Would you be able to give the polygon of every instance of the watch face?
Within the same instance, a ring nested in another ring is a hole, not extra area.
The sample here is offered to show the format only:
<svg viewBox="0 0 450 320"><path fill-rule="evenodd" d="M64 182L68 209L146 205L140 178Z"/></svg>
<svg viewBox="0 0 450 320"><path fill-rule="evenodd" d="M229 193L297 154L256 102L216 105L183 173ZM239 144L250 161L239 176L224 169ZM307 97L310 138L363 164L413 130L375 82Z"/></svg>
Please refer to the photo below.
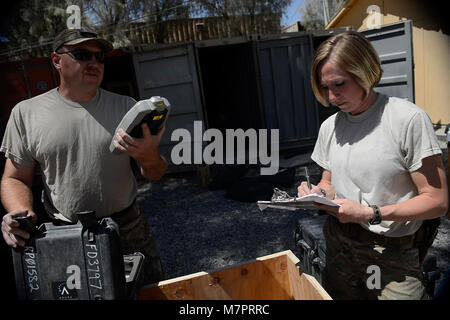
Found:
<svg viewBox="0 0 450 320"><path fill-rule="evenodd" d="M381 218L381 214L380 210L378 206L372 205L371 208L373 209L374 213L374 215L372 219L369 223L369 224L374 225L380 224L382 219Z"/></svg>

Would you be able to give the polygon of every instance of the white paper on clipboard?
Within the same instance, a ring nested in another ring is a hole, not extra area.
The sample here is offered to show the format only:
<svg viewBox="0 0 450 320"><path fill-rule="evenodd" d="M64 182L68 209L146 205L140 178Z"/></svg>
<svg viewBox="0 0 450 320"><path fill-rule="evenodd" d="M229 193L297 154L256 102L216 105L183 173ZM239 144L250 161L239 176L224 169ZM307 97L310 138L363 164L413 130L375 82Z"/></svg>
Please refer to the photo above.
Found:
<svg viewBox="0 0 450 320"><path fill-rule="evenodd" d="M288 199L284 200L270 201L258 201L257 204L261 211L267 208L275 208L288 210L307 209L318 209L313 203L319 203L330 206L339 207L340 205L327 198L322 195L317 194L313 193L305 196Z"/></svg>

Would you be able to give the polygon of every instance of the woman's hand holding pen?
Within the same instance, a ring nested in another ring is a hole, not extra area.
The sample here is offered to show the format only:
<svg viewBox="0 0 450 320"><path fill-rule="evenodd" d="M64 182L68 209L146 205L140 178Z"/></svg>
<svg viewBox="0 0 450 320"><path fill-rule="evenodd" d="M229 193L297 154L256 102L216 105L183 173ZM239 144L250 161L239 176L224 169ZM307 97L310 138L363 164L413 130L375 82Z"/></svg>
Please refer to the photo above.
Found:
<svg viewBox="0 0 450 320"><path fill-rule="evenodd" d="M373 214L373 212L371 208L351 200L347 199L333 199L334 202L340 205L339 207L333 206L329 206L317 203L314 204L318 209L323 210L337 218L341 223L356 222L366 222L370 220ZM305 166L305 173L306 181L303 181L298 188L298 197L314 193L325 196L329 195L334 197L334 191L330 192L324 192L325 190L318 186L312 184L311 185L307 168ZM320 184L324 183L326 185L331 187L331 175L326 172Z"/></svg>
<svg viewBox="0 0 450 320"><path fill-rule="evenodd" d="M336 217L341 223L356 222L367 222L372 218L373 212L371 208L363 205L351 200L347 199L333 199L334 202L340 205L339 207L323 205L324 204L314 203L318 210L323 210L332 215ZM310 184L311 188L309 188L307 181L303 181L298 188L298 196L300 197L311 193L322 194L321 188L315 185Z"/></svg>
<svg viewBox="0 0 450 320"><path fill-rule="evenodd" d="M323 194L322 191L322 189L317 186L311 184L310 181L310 177L308 172L308 168L305 166L304 168L306 180L305 182L304 180L298 188L298 197L300 197L308 194L315 193L319 195Z"/></svg>
<svg viewBox="0 0 450 320"><path fill-rule="evenodd" d="M303 181L298 188L298 197L300 197L308 194L315 193L321 195L321 190L318 186L311 184L310 183L308 187L308 183L307 181Z"/></svg>

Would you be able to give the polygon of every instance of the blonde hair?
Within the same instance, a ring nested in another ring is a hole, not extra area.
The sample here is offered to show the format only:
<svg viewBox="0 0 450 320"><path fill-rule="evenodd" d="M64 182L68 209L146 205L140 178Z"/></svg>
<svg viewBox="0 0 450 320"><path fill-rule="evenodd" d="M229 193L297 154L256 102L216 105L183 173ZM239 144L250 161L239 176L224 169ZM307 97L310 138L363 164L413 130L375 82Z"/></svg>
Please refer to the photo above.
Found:
<svg viewBox="0 0 450 320"><path fill-rule="evenodd" d="M366 96L370 93L370 90L376 86L380 80L383 71L381 67L379 56L370 42L362 35L353 31L348 31L336 35L326 40L320 45L315 53L312 64L311 77L313 91L318 101L324 106L328 106L328 102L327 97L322 87L320 79L320 71L324 63L328 61L334 63L341 69L350 74L361 87L365 90Z"/></svg>

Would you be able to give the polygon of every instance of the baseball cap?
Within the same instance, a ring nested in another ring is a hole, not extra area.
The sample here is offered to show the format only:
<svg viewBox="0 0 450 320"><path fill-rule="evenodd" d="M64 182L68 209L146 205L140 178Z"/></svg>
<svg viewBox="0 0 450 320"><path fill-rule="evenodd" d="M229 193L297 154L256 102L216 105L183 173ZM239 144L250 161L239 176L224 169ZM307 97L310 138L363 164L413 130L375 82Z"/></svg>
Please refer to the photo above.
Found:
<svg viewBox="0 0 450 320"><path fill-rule="evenodd" d="M98 37L96 33L91 31L80 29L65 29L56 36L53 45L53 51L57 51L61 46L66 45L75 45L87 41L94 40L100 44L105 52L112 51L114 46L108 41L104 39Z"/></svg>

